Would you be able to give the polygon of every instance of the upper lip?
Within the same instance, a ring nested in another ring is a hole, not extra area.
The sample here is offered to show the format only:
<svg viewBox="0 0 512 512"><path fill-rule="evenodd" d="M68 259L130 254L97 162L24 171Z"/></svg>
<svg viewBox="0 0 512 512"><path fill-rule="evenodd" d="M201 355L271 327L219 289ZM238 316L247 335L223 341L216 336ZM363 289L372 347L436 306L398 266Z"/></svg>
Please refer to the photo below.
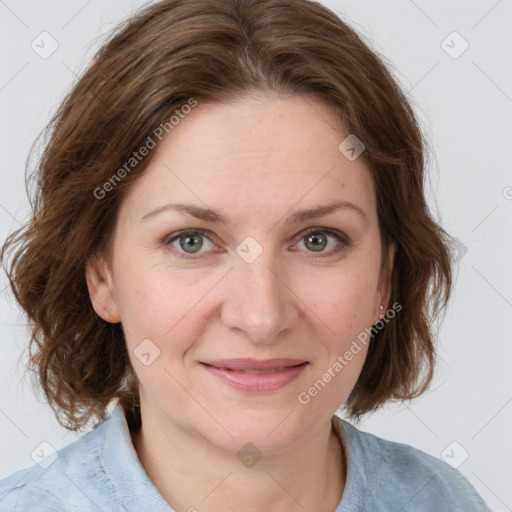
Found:
<svg viewBox="0 0 512 512"><path fill-rule="evenodd" d="M241 359L226 359L207 361L202 361L202 363L219 368L223 368L235 370L262 370L281 369L307 363L307 361L299 359L284 358L264 360L260 360L243 358Z"/></svg>

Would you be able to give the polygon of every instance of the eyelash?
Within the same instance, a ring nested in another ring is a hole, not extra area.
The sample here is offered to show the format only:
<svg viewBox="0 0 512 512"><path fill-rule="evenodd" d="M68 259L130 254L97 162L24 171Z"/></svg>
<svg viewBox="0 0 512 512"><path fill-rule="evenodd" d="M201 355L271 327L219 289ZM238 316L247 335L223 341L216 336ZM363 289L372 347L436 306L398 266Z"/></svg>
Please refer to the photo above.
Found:
<svg viewBox="0 0 512 512"><path fill-rule="evenodd" d="M317 256L312 257L328 257L337 254L346 248L350 246L350 238L342 232L331 228L310 228L303 232L298 240L299 242L311 234L317 234L321 233L333 236L340 244L338 247L326 253L322 252ZM197 253L197 256L187 255L171 246L172 242L188 235L200 235L206 238L211 242L214 243L211 238L207 236L207 232L201 229L188 229L170 235L164 238L161 243L171 251L177 258L182 259L192 260L200 258L202 253Z"/></svg>

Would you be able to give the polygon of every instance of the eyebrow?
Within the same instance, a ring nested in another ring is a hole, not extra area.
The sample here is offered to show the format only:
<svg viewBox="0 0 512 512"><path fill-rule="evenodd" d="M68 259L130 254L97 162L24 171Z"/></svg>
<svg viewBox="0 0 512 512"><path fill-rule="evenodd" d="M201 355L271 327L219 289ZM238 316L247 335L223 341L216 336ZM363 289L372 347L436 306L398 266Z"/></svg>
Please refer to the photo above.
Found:
<svg viewBox="0 0 512 512"><path fill-rule="evenodd" d="M286 219L285 225L299 224L308 220L324 216L339 210L349 209L356 212L367 222L367 217L362 208L355 204L348 201L336 201L325 205L317 206L312 208L299 210L295 212ZM201 220L213 223L223 223L224 220L221 214L212 209L206 208L202 208L192 204L177 203L175 204L170 203L155 209L151 211L142 217L141 222L167 211L175 211L182 212Z"/></svg>

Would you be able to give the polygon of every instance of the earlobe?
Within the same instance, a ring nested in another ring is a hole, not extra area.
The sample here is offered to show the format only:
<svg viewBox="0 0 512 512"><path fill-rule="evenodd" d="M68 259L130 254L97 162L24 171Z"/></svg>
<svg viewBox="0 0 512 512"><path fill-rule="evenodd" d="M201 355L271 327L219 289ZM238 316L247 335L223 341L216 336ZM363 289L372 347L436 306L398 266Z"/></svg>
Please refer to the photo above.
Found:
<svg viewBox="0 0 512 512"><path fill-rule="evenodd" d="M92 256L87 262L85 272L87 285L91 302L94 309L99 316L106 321L112 323L116 323L120 322L120 318L114 291L113 283L110 270L102 255Z"/></svg>

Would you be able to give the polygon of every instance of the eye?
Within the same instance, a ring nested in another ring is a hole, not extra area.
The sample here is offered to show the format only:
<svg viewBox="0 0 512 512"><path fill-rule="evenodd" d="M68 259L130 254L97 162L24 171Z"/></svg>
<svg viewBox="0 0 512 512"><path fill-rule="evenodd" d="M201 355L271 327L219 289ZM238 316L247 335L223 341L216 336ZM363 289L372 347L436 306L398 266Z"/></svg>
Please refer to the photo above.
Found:
<svg viewBox="0 0 512 512"><path fill-rule="evenodd" d="M186 230L172 235L164 240L163 242L165 246L170 246L173 253L179 258L194 258L193 254L201 254L200 251L204 244L204 240L206 240L213 246L211 240L206 236L204 232L197 230ZM178 246L174 245L177 243Z"/></svg>
<svg viewBox="0 0 512 512"><path fill-rule="evenodd" d="M326 228L311 228L301 235L302 237L299 243L303 243L308 252L321 253L320 256L328 256L339 252L350 245L350 240L345 234L337 230ZM333 239L336 241L331 244L330 250L324 250L329 244L329 238Z"/></svg>

